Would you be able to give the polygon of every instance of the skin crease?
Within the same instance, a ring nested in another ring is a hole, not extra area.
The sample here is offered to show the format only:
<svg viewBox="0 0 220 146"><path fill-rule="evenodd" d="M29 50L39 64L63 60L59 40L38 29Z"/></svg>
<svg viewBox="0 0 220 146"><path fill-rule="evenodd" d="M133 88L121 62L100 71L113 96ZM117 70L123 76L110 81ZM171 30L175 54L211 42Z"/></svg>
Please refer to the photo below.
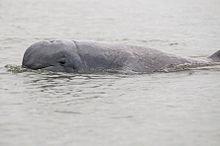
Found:
<svg viewBox="0 0 220 146"><path fill-rule="evenodd" d="M23 58L22 66L26 68L35 69L41 69L56 72L64 72L71 73L78 72L82 73L98 71L102 70L118 70L138 72L148 73L152 73L161 70L165 68L174 67L187 64L189 67L191 66L195 67L209 65L220 61L220 51L218 51L214 54L208 58L204 59L197 59L185 58L170 54L162 52L161 51L144 47L121 44L115 44L101 43L90 41L59 40L52 41L41 41L34 44L29 47L26 51Z"/></svg>

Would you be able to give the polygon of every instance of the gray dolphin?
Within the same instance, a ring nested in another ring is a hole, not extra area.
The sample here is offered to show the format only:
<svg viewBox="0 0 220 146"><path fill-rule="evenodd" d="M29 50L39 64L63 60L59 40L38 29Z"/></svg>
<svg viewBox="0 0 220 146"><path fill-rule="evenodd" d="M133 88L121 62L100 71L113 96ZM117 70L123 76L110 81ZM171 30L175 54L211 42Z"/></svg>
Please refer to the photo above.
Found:
<svg viewBox="0 0 220 146"><path fill-rule="evenodd" d="M40 69L56 72L65 72L72 73L76 72L83 73L98 71L117 70L130 71L137 72L150 73L159 71L171 68L177 68L181 66L195 67L213 64L220 61L220 50L215 53L209 57L202 59L198 59L186 58L162 52L158 50L153 49L139 46L126 45L122 44L112 44L87 41L61 40L55 40L53 41L42 41L35 43L28 48L25 53L23 59L22 66L26 68L35 69L33 70Z"/></svg>

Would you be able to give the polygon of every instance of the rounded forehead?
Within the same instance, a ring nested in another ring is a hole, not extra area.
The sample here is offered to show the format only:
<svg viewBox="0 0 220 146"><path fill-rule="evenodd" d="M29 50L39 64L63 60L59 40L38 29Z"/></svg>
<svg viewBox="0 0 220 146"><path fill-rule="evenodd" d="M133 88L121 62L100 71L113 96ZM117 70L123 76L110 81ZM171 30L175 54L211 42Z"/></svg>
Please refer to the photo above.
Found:
<svg viewBox="0 0 220 146"><path fill-rule="evenodd" d="M35 43L28 48L25 53L26 58L27 57L31 55L31 56L34 55L47 55L47 54L49 55L58 53L63 54L65 52L74 52L74 49L76 52L76 46L74 42L69 40L56 40L52 41L42 41Z"/></svg>
<svg viewBox="0 0 220 146"><path fill-rule="evenodd" d="M35 49L54 49L54 50L58 49L65 50L72 49L76 48L76 46L74 42L73 41L65 40L55 40L51 41L41 41L34 44L30 46L30 48Z"/></svg>

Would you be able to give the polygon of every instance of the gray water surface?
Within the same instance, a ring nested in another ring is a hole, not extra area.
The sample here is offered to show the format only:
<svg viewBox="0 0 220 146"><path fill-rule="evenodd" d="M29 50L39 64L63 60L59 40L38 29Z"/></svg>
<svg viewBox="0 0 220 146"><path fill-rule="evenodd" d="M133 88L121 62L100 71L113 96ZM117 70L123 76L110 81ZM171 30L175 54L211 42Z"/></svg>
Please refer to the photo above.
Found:
<svg viewBox="0 0 220 146"><path fill-rule="evenodd" d="M82 146L86 145L103 146L132 146L136 145L165 146L220 146L220 66L214 66L194 69L178 72L147 74L101 73L93 74L74 74L54 73L24 70L20 66L24 52L29 45L40 40L63 39L91 40L140 45L158 49L167 52L183 56L196 57L205 57L220 49L220 0L137 0L133 1L125 0L17 0L0 0L0 146L37 146L41 145L52 146Z"/></svg>

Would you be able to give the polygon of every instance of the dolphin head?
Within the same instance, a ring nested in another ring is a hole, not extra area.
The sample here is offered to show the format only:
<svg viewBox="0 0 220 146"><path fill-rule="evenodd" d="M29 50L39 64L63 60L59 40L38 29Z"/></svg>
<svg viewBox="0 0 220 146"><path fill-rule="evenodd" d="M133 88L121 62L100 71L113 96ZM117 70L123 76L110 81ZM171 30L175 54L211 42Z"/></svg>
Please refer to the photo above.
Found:
<svg viewBox="0 0 220 146"><path fill-rule="evenodd" d="M74 41L60 40L57 40L53 41L41 41L34 44L29 47L26 51L23 58L22 66L26 68L35 69L40 69L57 72L69 72L67 73L77 72L83 70L83 65L79 55L77 47Z"/></svg>

